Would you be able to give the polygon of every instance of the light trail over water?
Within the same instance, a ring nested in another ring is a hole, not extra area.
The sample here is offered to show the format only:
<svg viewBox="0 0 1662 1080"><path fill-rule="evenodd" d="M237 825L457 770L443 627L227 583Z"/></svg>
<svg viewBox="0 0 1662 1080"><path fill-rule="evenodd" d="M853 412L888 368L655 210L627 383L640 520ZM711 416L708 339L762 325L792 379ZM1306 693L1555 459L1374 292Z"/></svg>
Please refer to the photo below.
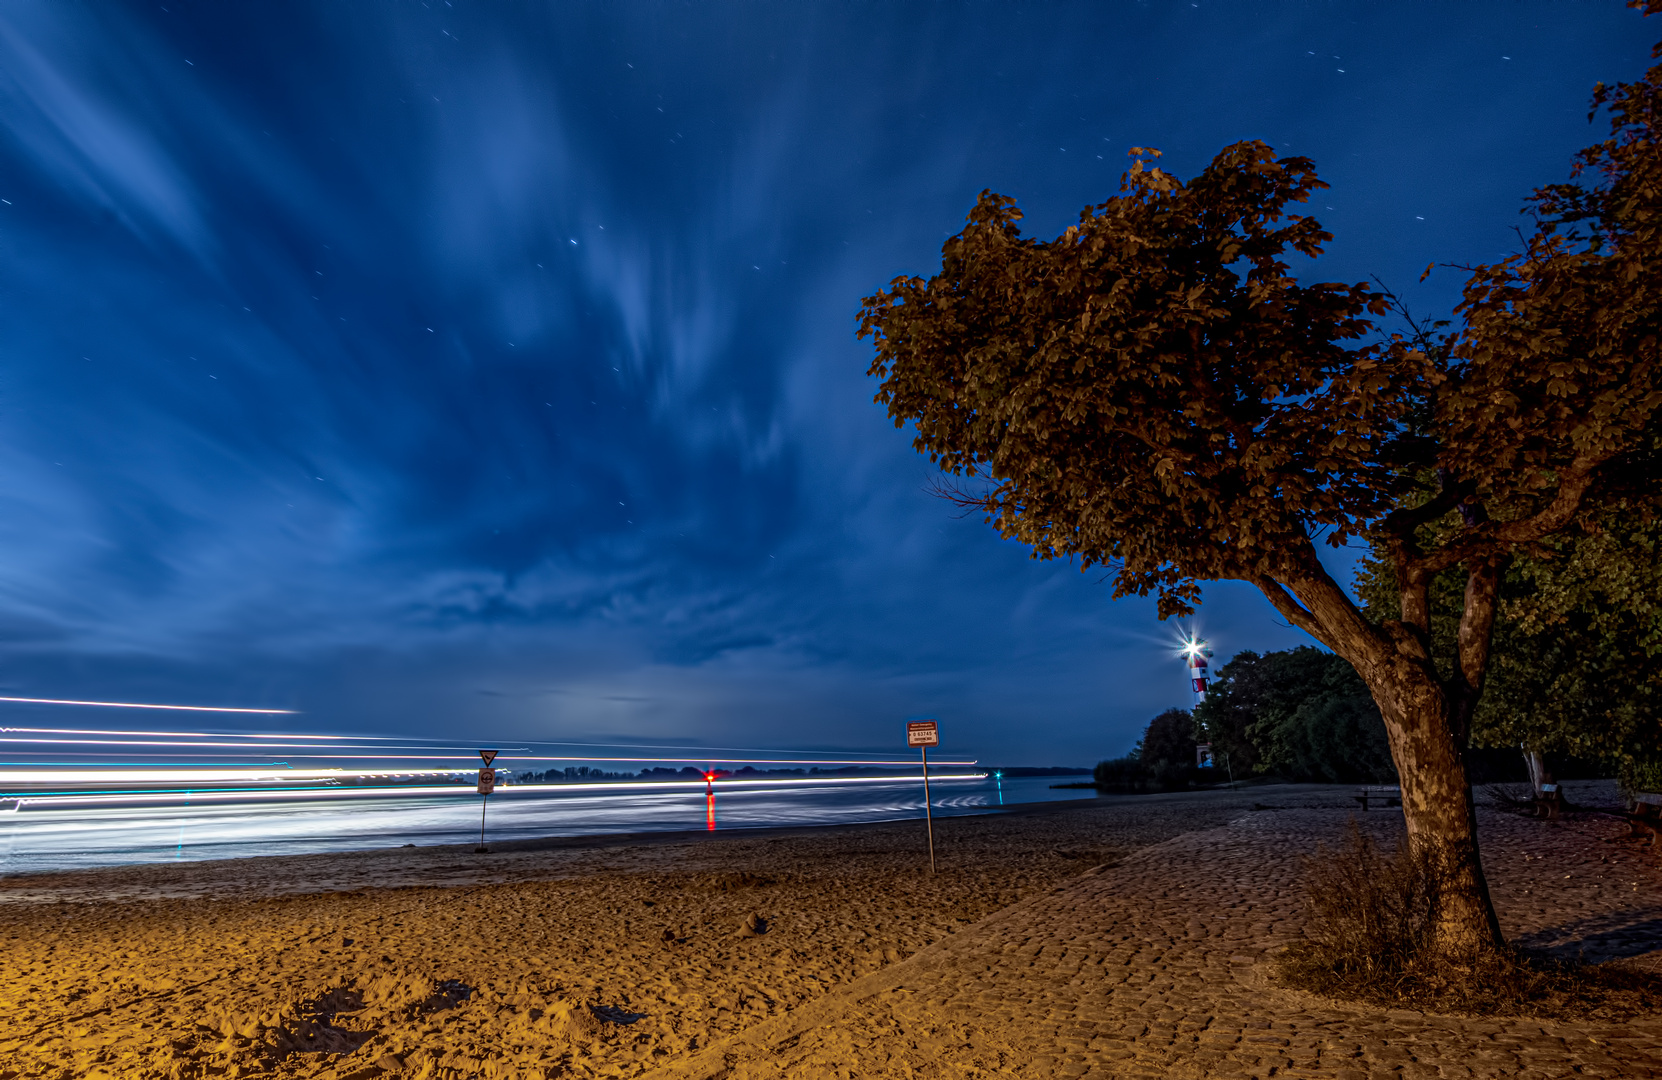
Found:
<svg viewBox="0 0 1662 1080"><path fill-rule="evenodd" d="M470 786L426 786L402 789L314 789L301 792L150 792L124 801L97 793L24 799L22 808L0 814L0 875L120 864L385 848L411 844L472 844L477 837L479 800ZM708 801L704 781L528 784L501 788L490 798L488 838L493 842L544 837L690 830L806 826L916 819L922 830L922 789L919 777L830 777L797 784L775 780L716 780ZM1003 804L1089 797L1090 792L1053 790L1054 777L1003 778L1001 785L984 773L941 777L931 773L935 817L995 812Z"/></svg>
<svg viewBox="0 0 1662 1080"><path fill-rule="evenodd" d="M480 801L472 784L480 749L498 750L499 785L489 801L488 834L493 840L598 833L848 823L923 815L919 760L886 752L780 750L775 748L481 739L476 745L438 739L264 730L257 732L8 724L0 733L0 874L107 864L371 848L405 844L464 843L477 834ZM1060 797L1046 783L992 778L970 758L930 762L936 815L984 812L1005 802ZM7 698L10 703L67 707L168 708L160 705ZM284 712L185 706L189 711Z"/></svg>
<svg viewBox="0 0 1662 1080"><path fill-rule="evenodd" d="M288 709L211 706L101 701L0 696L0 703L9 703L88 707L240 714L291 715L297 714L298 710Z"/></svg>

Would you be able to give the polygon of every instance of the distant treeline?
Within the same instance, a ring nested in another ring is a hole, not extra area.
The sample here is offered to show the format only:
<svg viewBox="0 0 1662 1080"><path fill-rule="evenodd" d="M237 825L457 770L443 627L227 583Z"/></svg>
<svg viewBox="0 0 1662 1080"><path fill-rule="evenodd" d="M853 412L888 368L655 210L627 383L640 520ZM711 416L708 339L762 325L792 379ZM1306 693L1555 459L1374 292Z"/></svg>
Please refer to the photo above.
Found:
<svg viewBox="0 0 1662 1080"><path fill-rule="evenodd" d="M570 767L539 772L512 773L514 783L555 783L609 780L704 781L707 770L692 767L670 768L661 766L645 768L638 772L611 772L589 767ZM861 766L758 769L749 765L736 769L709 769L717 778L762 778L779 777L905 775L908 771ZM1008 770L1005 775L1016 775Z"/></svg>
<svg viewBox="0 0 1662 1080"><path fill-rule="evenodd" d="M704 781L707 771L691 766L675 768L659 766L645 768L639 771L610 771L585 765L538 771L522 771L502 767L503 782L515 784L546 784L641 780L650 781ZM736 769L725 768L710 770L717 778L754 779L829 776L913 776L917 770L910 768L898 769L856 765L833 767L758 768L747 765ZM472 773L447 775L423 775L395 778L347 778L341 782L348 785L425 784L450 782L470 785L475 782ZM1076 767L1041 767L1017 766L996 768L1006 778L1081 775L1089 774L1090 770ZM995 768L977 766L977 771L994 772Z"/></svg>
<svg viewBox="0 0 1662 1080"><path fill-rule="evenodd" d="M1140 742L1128 756L1099 763L1093 777L1100 788L1119 791L1174 790L1199 784L1269 775L1288 781L1391 783L1395 776L1382 719L1368 691L1349 663L1340 657L1308 646L1272 653L1241 652L1217 671L1204 701L1193 711L1171 708L1151 719ZM1197 752L1199 743L1211 745L1213 766L1200 768Z"/></svg>
<svg viewBox="0 0 1662 1080"><path fill-rule="evenodd" d="M1021 767L987 767L987 771L996 772L1007 778L1039 777L1089 775L1092 770L1076 767Z"/></svg>
<svg viewBox="0 0 1662 1080"><path fill-rule="evenodd" d="M1182 789L1196 785L1268 777L1294 782L1337 783L1395 783L1397 779L1382 718L1367 688L1347 660L1311 646L1273 652L1242 651L1217 670L1203 702L1193 711L1171 708L1151 719L1136 747L1127 756L1100 762L1094 770L1095 785L1104 790L1127 792ZM1522 782L1529 777L1522 755L1513 748L1467 750L1468 776L1473 783ZM1598 764L1567 758L1555 764L1560 778L1601 775ZM1210 743L1213 766L1200 768L1196 753L1200 743Z"/></svg>

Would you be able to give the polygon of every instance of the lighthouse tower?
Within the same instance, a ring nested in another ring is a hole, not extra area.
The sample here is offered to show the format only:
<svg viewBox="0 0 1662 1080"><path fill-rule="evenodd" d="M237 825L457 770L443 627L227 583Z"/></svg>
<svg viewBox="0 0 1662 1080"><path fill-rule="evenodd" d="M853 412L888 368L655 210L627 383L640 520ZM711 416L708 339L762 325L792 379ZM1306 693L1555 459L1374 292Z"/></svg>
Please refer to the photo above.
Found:
<svg viewBox="0 0 1662 1080"><path fill-rule="evenodd" d="M1192 636L1185 642L1182 650L1189 676L1196 706L1205 699L1209 677L1208 666L1208 658L1212 655L1212 651L1206 641Z"/></svg>
<svg viewBox="0 0 1662 1080"><path fill-rule="evenodd" d="M1208 658L1212 655L1212 651L1205 641L1191 634L1182 649L1196 707L1205 699L1208 686ZM1202 769L1209 769L1215 766L1212 743L1204 742L1196 745L1196 766Z"/></svg>

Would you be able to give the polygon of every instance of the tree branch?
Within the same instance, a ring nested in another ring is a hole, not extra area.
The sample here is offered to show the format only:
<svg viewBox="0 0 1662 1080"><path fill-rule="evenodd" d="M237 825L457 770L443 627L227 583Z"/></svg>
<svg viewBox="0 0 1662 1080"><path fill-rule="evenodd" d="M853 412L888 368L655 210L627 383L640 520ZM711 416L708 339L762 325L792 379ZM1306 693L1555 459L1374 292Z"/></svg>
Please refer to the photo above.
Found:
<svg viewBox="0 0 1662 1080"><path fill-rule="evenodd" d="M1468 740L1471 721L1483 688L1491 646L1500 585L1507 557L1500 556L1470 564L1457 638L1456 668L1449 685L1451 727L1458 745L1464 747Z"/></svg>
<svg viewBox="0 0 1662 1080"><path fill-rule="evenodd" d="M1600 461L1578 457L1561 475L1557 494L1548 505L1532 517L1498 524L1484 523L1473 529L1462 540L1412 561L1413 568L1427 575L1434 574L1457 564L1488 557L1497 545L1512 546L1530 543L1560 530L1572 520L1593 480L1595 469Z"/></svg>
<svg viewBox="0 0 1662 1080"><path fill-rule="evenodd" d="M1354 665L1366 682L1401 651L1399 637L1371 624L1351 598L1322 565L1313 548L1308 546L1292 553L1284 568L1273 577L1263 574L1250 578L1284 617Z"/></svg>
<svg viewBox="0 0 1662 1080"><path fill-rule="evenodd" d="M939 476L931 477L926 487L930 494L954 505L964 511L958 516L963 517L977 511L991 511L991 493L987 492L977 495L956 483Z"/></svg>
<svg viewBox="0 0 1662 1080"><path fill-rule="evenodd" d="M1278 582L1266 575L1249 579L1290 623L1308 633L1330 649L1334 648L1314 615L1308 610Z"/></svg>
<svg viewBox="0 0 1662 1080"><path fill-rule="evenodd" d="M1380 528L1411 546L1413 534L1420 526L1436 520L1453 510L1464 500L1475 492L1475 485L1469 482L1444 483L1432 498L1418 506L1398 508L1385 515L1380 521Z"/></svg>

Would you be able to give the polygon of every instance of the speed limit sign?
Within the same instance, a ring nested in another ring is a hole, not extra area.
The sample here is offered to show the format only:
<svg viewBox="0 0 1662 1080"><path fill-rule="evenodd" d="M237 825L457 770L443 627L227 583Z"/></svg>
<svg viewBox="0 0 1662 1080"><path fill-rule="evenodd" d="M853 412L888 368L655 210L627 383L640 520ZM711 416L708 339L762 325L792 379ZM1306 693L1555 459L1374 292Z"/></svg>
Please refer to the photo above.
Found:
<svg viewBox="0 0 1662 1080"><path fill-rule="evenodd" d="M477 792L482 795L487 795L493 792L496 782L496 770L492 768L480 768L477 775Z"/></svg>

